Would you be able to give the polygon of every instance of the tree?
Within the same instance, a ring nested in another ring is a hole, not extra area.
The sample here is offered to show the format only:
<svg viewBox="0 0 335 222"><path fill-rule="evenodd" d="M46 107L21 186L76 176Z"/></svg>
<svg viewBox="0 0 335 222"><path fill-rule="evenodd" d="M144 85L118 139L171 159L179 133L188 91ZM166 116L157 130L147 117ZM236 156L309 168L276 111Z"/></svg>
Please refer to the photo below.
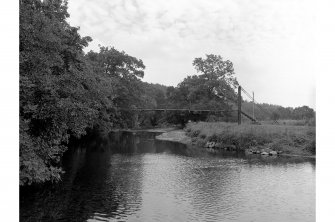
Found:
<svg viewBox="0 0 335 222"><path fill-rule="evenodd" d="M38 0L21 0L20 5L20 41L19 45L20 65L20 185L48 181L59 181L62 170L59 165L60 158L67 148L66 144L70 136L80 137L85 134L87 128L92 126L99 116L99 108L100 104L96 102L101 96L95 87L88 87L98 83L91 76L91 71L85 60L83 50L91 39L90 37L81 37L78 32L79 28L70 26L65 20L70 16L67 12L67 1L57 0L42 1Z"/></svg>
<svg viewBox="0 0 335 222"><path fill-rule="evenodd" d="M94 72L98 73L102 73L110 78L114 79L115 83L112 87L114 87L116 92L117 97L113 99L117 105L121 107L130 107L130 106L138 103L138 96L142 93L140 86L140 80L144 75L144 71L145 67L142 60L136 58L129 55L124 52L120 52L114 48L104 47L102 46L99 53L94 52L90 51L86 56L93 66Z"/></svg>
<svg viewBox="0 0 335 222"><path fill-rule="evenodd" d="M200 58L195 58L193 62L193 65L197 71L197 72L202 74L204 79L211 80L220 80L222 79L226 84L236 88L238 84L237 80L234 76L234 71L233 64L230 60L223 61L222 57L219 55L208 54L210 55L206 55L206 59Z"/></svg>
<svg viewBox="0 0 335 222"><path fill-rule="evenodd" d="M94 73L97 73L110 81L110 91L113 92L113 104L115 104L115 109L109 109L105 116L111 116L110 121L116 126L125 128L132 127L134 112L123 110L125 109L134 108L142 105L141 100L140 99L144 92L143 88L141 88L141 78L143 78L145 66L141 60L119 51L114 48L100 46L100 52L95 52L91 51L87 53L86 57L93 68Z"/></svg>
<svg viewBox="0 0 335 222"><path fill-rule="evenodd" d="M307 106L301 106L303 107L298 107L293 110L293 115L295 119L300 119L298 120L305 119L310 119L314 117L315 117L315 113L313 109Z"/></svg>
<svg viewBox="0 0 335 222"><path fill-rule="evenodd" d="M206 59L198 58L194 59L193 64L195 68L200 75L189 76L179 83L172 97L179 102L182 107L197 108L224 109L230 107L230 104L235 102L237 97L236 92L233 90L237 88L238 83L234 75L233 64L229 60L223 61L221 56L215 55L206 55Z"/></svg>
<svg viewBox="0 0 335 222"><path fill-rule="evenodd" d="M210 55L206 55L206 59L200 58L194 58L193 64L199 75L194 75L186 77L176 88L167 88L167 95L171 105L172 106L180 108L197 109L211 109L216 110L220 109L227 110L231 110L235 105L237 99L237 95L235 91L238 85L238 83L234 75L234 71L233 64L229 60L223 61L222 57L218 55Z"/></svg>

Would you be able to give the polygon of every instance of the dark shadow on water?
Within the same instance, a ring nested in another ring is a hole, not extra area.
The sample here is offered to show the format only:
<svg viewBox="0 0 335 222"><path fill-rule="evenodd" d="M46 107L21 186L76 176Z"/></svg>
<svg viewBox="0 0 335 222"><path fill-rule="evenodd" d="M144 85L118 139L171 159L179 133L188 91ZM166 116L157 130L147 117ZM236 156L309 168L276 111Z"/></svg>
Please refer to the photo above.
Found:
<svg viewBox="0 0 335 222"><path fill-rule="evenodd" d="M157 133L152 133L140 132L136 133L130 132L117 132L103 137L95 136L91 136L83 139L71 147L65 154L62 160L63 169L67 172L62 176L62 182L55 184L47 184L43 186L36 187L20 187L20 221L85 221L91 218L102 216L103 218L118 219L125 217L132 214L140 209L142 201L141 199L143 170L141 168L143 155L147 153L165 153L178 156L190 157L206 159L207 158L215 158L240 159L251 166L255 164L268 165L275 165L296 164L308 162L315 168L315 160L293 157L263 157L259 155L247 156L243 153L235 152L214 151L210 152L204 148L191 147L178 143L154 140ZM127 161L134 156L131 163Z"/></svg>

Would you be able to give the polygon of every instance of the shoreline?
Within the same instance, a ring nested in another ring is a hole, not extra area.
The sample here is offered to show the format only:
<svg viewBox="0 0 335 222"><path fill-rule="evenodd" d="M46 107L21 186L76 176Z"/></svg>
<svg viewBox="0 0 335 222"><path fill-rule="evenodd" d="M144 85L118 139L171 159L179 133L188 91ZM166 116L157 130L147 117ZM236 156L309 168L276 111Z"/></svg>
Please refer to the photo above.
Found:
<svg viewBox="0 0 335 222"><path fill-rule="evenodd" d="M212 147L210 148L203 144L199 145L199 142L197 137L193 137L188 136L186 131L182 129L176 129L174 130L166 131L161 134L154 137L158 140L163 141L176 142L184 144L190 146L196 146L203 149L215 149L220 150L224 148L222 147ZM262 149L263 151L265 146L254 146L256 147L248 148L250 147L246 148L238 149L243 152L244 151L246 155L260 156L261 155L261 151ZM273 156L294 157L309 158L316 159L316 155L309 155L303 154L289 153L289 151L284 152L286 153L278 153ZM251 149L260 151L259 153L253 153L252 154ZM270 150L269 149L269 148L265 148L265 150ZM272 156L268 154L264 156ZM295 147L291 147L292 150ZM233 145L227 145L229 146L227 147L231 146ZM200 138L200 140L204 140L202 139Z"/></svg>
<svg viewBox="0 0 335 222"><path fill-rule="evenodd" d="M162 141L177 142L187 145L192 145L192 139L188 136L187 136L185 131L181 129L182 130L174 130L167 132L165 132L161 134L156 136L155 138L158 140Z"/></svg>
<svg viewBox="0 0 335 222"><path fill-rule="evenodd" d="M188 132L187 127L184 129L180 129L176 127L167 127L163 128L138 129L121 129L113 130L113 132L117 132L121 131L126 132L131 132L135 133L138 132L161 133L154 138L160 141L176 142L189 146L194 146L204 149L229 150L231 147L235 147L233 150L236 150L237 148L228 141L226 143L215 146L208 147L207 144L212 142L210 136L206 135L206 138L202 137L194 136ZM275 150L268 147L272 144L270 142L269 144L259 145L253 146L239 147L237 150L244 151L246 155L261 155L262 152L267 152L268 154L264 156L271 156L270 152ZM297 148L293 146L288 146L285 152L278 152L275 156L297 157L306 158L311 158L316 159L316 155L305 153L297 153L293 150Z"/></svg>
<svg viewBox="0 0 335 222"><path fill-rule="evenodd" d="M114 132L121 132L119 131L126 132L134 132L134 133L138 132L142 132L159 133L164 133L177 130L177 127L164 127L166 128L162 127L164 128L157 128L141 129L115 129L111 131Z"/></svg>

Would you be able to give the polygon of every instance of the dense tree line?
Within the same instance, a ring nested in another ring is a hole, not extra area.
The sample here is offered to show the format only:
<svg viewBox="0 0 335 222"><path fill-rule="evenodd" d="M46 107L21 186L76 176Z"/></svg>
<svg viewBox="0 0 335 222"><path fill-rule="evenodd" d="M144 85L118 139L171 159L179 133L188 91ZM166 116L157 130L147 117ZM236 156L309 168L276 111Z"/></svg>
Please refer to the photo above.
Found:
<svg viewBox="0 0 335 222"><path fill-rule="evenodd" d="M236 90L238 85L238 83L236 79L232 62L228 60L224 61L221 56L210 54L203 58L194 58L193 65L198 74L196 75L187 76L177 87L168 87L166 93L167 100L166 107L177 108L203 110L227 110L227 113L219 112L213 113L205 112L193 113L183 112L185 113L175 112L167 116L168 121L185 123L189 120L207 120L210 116L215 116L217 120L233 120L235 115L232 111L235 105L237 98Z"/></svg>
<svg viewBox="0 0 335 222"><path fill-rule="evenodd" d="M60 159L67 148L66 145L70 137L82 137L89 129L100 130L107 130L117 127L128 127L132 124L130 120L132 116L132 112L123 112L120 107L127 108L141 104L144 91L140 80L143 76L145 67L142 61L113 48L101 47L99 52L84 53L83 49L91 41L91 37L81 37L78 32L79 28L70 26L66 20L69 16L67 9L67 2L60 0L20 0L20 40L19 44L20 68L20 185L59 180L62 171L59 165Z"/></svg>
<svg viewBox="0 0 335 222"><path fill-rule="evenodd" d="M280 120L278 119L285 120L309 120L315 118L315 111L311 108L307 106L303 106L294 108L290 107L284 107L277 105L275 105L265 103L254 105L255 109L254 107L255 118L258 120ZM250 114L252 114L253 106L252 102L244 101L242 104L242 109L246 112Z"/></svg>

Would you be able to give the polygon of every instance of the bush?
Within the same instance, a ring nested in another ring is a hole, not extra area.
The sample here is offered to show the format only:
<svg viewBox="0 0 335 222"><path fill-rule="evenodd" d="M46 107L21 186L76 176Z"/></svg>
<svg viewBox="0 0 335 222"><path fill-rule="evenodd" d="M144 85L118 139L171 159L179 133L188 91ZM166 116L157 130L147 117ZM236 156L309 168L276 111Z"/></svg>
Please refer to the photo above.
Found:
<svg viewBox="0 0 335 222"><path fill-rule="evenodd" d="M208 138L208 142L209 141L217 142L219 140L219 136L216 134L212 134L214 135L210 135Z"/></svg>

